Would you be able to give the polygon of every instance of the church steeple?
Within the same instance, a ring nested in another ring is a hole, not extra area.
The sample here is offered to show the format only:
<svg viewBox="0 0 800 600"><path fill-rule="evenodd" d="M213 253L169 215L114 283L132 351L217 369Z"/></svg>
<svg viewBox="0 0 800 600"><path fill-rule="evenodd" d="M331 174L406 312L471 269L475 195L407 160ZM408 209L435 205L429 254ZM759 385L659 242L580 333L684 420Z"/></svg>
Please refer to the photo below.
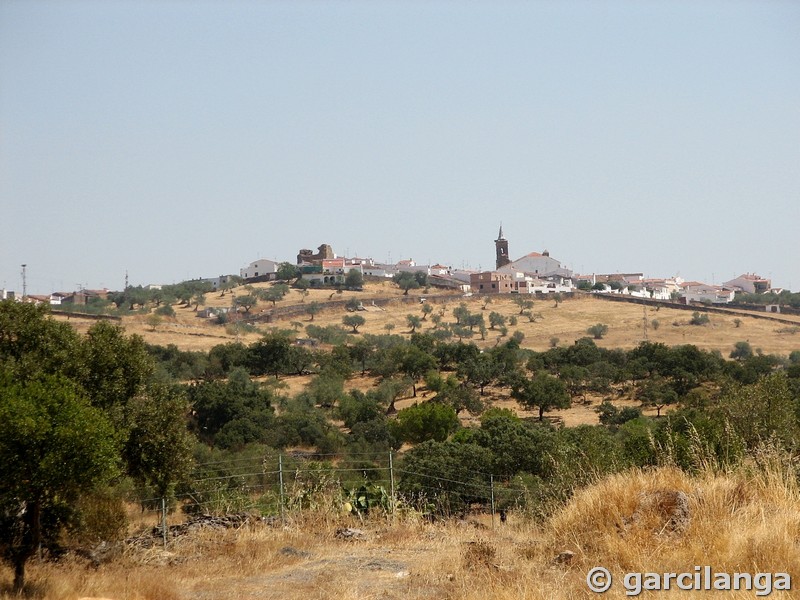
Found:
<svg viewBox="0 0 800 600"><path fill-rule="evenodd" d="M500 226L498 237L495 241L496 251L496 270L503 266L509 264L511 261L508 254L508 241L503 237L502 223Z"/></svg>

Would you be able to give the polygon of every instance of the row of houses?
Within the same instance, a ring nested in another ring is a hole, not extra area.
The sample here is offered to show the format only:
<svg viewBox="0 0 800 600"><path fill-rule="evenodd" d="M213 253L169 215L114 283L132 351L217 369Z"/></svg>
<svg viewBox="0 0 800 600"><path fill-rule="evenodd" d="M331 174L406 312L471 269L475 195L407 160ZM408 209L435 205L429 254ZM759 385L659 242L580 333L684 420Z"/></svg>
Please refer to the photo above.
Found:
<svg viewBox="0 0 800 600"><path fill-rule="evenodd" d="M312 286L333 285L342 284L351 271L356 270L363 276L389 279L401 272L423 272L429 276L432 285L469 291L470 275L474 272L466 270L456 270L443 264L424 265L418 264L412 259L405 259L393 264L377 262L371 258L351 257L338 257L327 244L322 244L316 253L306 249L299 251L297 258L297 267L302 275ZM281 262L261 258L240 269L240 276L247 282L269 281L276 279Z"/></svg>
<svg viewBox="0 0 800 600"><path fill-rule="evenodd" d="M23 297L17 295L14 291L3 289L0 292L0 300L16 300L33 304L48 304L52 306L71 305L85 305L95 299L107 300L109 289L94 290L84 289L74 292L54 292L48 295L30 294Z"/></svg>
<svg viewBox="0 0 800 600"><path fill-rule="evenodd" d="M613 293L660 300L680 300L686 303L727 304L735 300L737 294L760 294L771 292L778 294L784 290L772 288L771 281L756 274L743 274L731 280L718 285L695 281L685 281L680 278L644 279L641 274L614 274L598 276L577 276L578 281L590 281L593 287L597 288L597 283L602 283L602 289L594 289L595 293Z"/></svg>
<svg viewBox="0 0 800 600"><path fill-rule="evenodd" d="M726 304L733 301L737 293L759 294L771 291L778 293L783 290L773 290L770 280L753 273L745 273L718 286L695 281L687 282L678 277L668 278L645 278L643 273L621 273L578 275L565 267L547 251L529 253L514 261L509 258L508 243L501 226L495 243L496 261L496 270L473 273L470 278L470 288L473 293L541 293L572 292L576 287L591 288L594 293L627 295L635 297L659 300L681 300L687 303L696 302L718 304Z"/></svg>
<svg viewBox="0 0 800 600"><path fill-rule="evenodd" d="M504 267L500 269L471 274L470 286L472 293L533 293L542 294L574 291L583 282L590 284L593 292L599 294L615 294L657 300L680 300L686 303L726 304L733 301L737 293L750 293L781 292L772 288L769 281L756 275L745 274L721 285L713 285L695 281L685 281L679 277L667 278L644 278L642 273L631 273L579 275L568 275L561 269L539 274L535 272L514 270Z"/></svg>

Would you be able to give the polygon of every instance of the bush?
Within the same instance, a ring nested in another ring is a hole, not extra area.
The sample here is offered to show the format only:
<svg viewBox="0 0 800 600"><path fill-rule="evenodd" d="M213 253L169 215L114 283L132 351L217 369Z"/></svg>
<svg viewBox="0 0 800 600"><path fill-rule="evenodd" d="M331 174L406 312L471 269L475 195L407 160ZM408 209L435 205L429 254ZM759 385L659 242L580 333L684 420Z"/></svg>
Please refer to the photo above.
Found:
<svg viewBox="0 0 800 600"><path fill-rule="evenodd" d="M413 443L419 443L430 440L443 441L458 428L459 422L456 412L452 407L434 402L426 402L401 410L398 414L396 420L391 422L390 429L397 439Z"/></svg>
<svg viewBox="0 0 800 600"><path fill-rule="evenodd" d="M308 336L321 342L336 345L344 344L347 340L347 332L340 327L335 325L321 326L310 324L306 326L306 332Z"/></svg>
<svg viewBox="0 0 800 600"><path fill-rule="evenodd" d="M490 472L492 461L492 451L477 445L466 443L428 441L410 450L406 453L401 465L402 473L398 486L399 493L407 500L427 511L448 515L463 511L472 504L489 505L491 492L486 473Z"/></svg>
<svg viewBox="0 0 800 600"><path fill-rule="evenodd" d="M736 343L734 349L730 354L730 358L743 361L752 358L754 355L751 345L746 341L740 341Z"/></svg>
<svg viewBox="0 0 800 600"><path fill-rule="evenodd" d="M593 336L594 339L602 339L604 335L608 332L608 325L599 323L592 326L587 329L587 333Z"/></svg>
<svg viewBox="0 0 800 600"><path fill-rule="evenodd" d="M81 546L88 546L96 544L102 541L115 541L124 539L128 523L123 500L117 492L109 488L105 488L86 493L80 496L74 507L74 516L68 530L67 544Z"/></svg>
<svg viewBox="0 0 800 600"><path fill-rule="evenodd" d="M695 311L692 316L689 322L691 325L695 325L699 326L708 324L710 321L708 314Z"/></svg>
<svg viewBox="0 0 800 600"><path fill-rule="evenodd" d="M174 317L176 314L174 308L169 304L164 304L155 309L154 313L163 316Z"/></svg>
<svg viewBox="0 0 800 600"><path fill-rule="evenodd" d="M640 418L642 414L640 409L633 407L626 407L621 410L609 402L605 401L595 409L599 416L600 423L609 426L615 426L622 425L627 422L634 419Z"/></svg>

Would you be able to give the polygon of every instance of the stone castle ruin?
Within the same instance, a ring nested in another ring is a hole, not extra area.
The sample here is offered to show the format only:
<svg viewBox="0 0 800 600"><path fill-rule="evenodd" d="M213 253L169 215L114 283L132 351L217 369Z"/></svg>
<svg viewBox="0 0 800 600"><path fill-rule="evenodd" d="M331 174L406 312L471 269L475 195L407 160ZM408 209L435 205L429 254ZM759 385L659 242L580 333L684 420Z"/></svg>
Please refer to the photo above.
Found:
<svg viewBox="0 0 800 600"><path fill-rule="evenodd" d="M311 249L301 249L297 257L297 264L308 263L318 263L323 260L336 258L331 246L328 244L323 244L318 247L318 251L315 255Z"/></svg>

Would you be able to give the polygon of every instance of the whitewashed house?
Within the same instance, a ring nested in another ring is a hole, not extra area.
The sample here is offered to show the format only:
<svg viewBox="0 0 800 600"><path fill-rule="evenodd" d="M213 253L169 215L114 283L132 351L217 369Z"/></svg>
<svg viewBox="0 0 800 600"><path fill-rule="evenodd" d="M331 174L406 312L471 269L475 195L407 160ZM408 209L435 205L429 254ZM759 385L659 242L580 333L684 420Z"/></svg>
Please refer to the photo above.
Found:
<svg viewBox="0 0 800 600"><path fill-rule="evenodd" d="M273 276L277 271L279 266L278 262L267 259L259 259L252 262L246 267L240 269L240 276L244 279L250 279L258 277Z"/></svg>
<svg viewBox="0 0 800 600"><path fill-rule="evenodd" d="M726 304L731 302L734 298L735 292L732 290L727 290L720 286L710 285L697 282L691 282L684 285L680 296L685 299L686 303L696 302L718 304Z"/></svg>
<svg viewBox="0 0 800 600"><path fill-rule="evenodd" d="M753 273L745 273L734 279L723 283L726 288L737 290L752 294L758 294L767 292L772 288L771 280L762 277Z"/></svg>

